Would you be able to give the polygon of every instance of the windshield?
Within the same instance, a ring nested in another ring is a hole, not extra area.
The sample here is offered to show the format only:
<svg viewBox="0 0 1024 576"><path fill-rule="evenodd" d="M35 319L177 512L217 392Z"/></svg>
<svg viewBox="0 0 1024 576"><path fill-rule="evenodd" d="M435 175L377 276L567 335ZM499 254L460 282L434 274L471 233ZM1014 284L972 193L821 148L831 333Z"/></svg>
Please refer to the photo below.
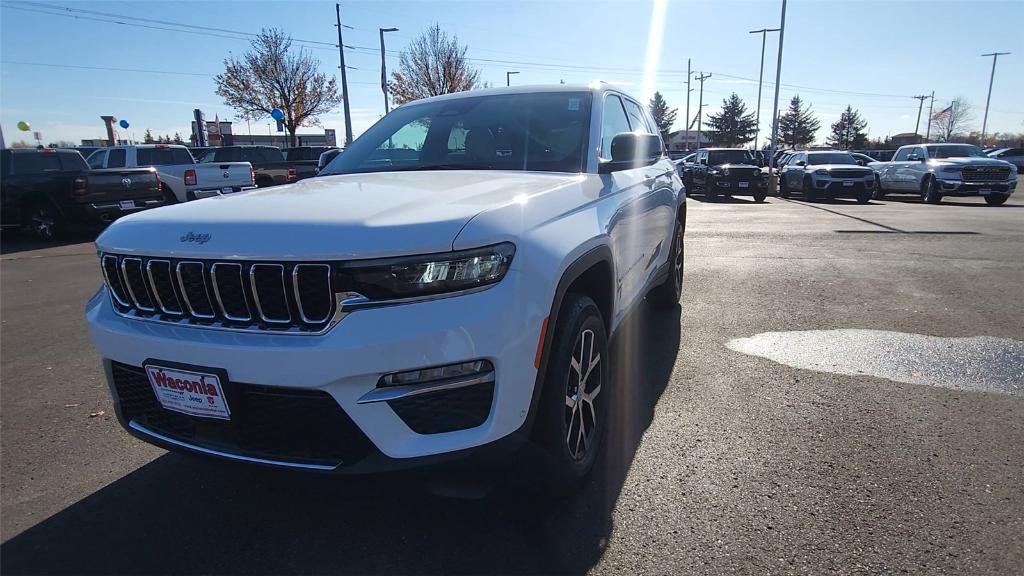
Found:
<svg viewBox="0 0 1024 576"><path fill-rule="evenodd" d="M737 164L753 164L754 161L749 151L745 150L713 150L708 152L708 165Z"/></svg>
<svg viewBox="0 0 1024 576"><path fill-rule="evenodd" d="M813 153L808 155L807 165L841 164L849 164L856 165L857 163L853 156L847 153Z"/></svg>
<svg viewBox="0 0 1024 576"><path fill-rule="evenodd" d="M556 92L465 97L400 107L386 116L356 140L327 166L321 174L341 174L365 172L458 169L582 172L584 165L591 101L590 92Z"/></svg>
<svg viewBox="0 0 1024 576"><path fill-rule="evenodd" d="M949 145L945 146L926 146L929 158L936 159L960 157L986 157L985 153L979 147L971 145Z"/></svg>

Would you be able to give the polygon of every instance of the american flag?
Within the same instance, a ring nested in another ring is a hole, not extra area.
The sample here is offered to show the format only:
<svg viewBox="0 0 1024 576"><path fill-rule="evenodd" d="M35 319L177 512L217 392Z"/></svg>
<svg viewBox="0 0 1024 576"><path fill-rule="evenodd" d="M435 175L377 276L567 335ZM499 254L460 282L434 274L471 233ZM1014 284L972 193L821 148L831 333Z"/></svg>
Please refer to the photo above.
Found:
<svg viewBox="0 0 1024 576"><path fill-rule="evenodd" d="M949 107L934 114L931 118L933 120L940 120L949 117L952 111L952 104Z"/></svg>

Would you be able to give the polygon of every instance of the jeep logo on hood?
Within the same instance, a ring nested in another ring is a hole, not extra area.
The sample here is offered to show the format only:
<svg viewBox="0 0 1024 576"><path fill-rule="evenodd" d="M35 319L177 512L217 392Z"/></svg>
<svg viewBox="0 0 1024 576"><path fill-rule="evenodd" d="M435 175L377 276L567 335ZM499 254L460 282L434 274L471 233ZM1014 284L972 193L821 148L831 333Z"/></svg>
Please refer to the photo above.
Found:
<svg viewBox="0 0 1024 576"><path fill-rule="evenodd" d="M204 244L211 239L211 235L207 233L203 233L199 234L193 232L189 232L179 238L182 243L193 242L199 244Z"/></svg>

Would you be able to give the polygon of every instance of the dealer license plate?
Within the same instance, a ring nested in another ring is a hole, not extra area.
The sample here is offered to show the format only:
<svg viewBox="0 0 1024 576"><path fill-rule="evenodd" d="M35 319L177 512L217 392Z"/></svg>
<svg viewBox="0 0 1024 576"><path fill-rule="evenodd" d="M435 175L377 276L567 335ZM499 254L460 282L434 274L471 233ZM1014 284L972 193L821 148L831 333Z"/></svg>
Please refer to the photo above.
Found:
<svg viewBox="0 0 1024 576"><path fill-rule="evenodd" d="M747 182L739 182L738 185L739 188L745 188L749 187L749 183Z"/></svg>
<svg viewBox="0 0 1024 576"><path fill-rule="evenodd" d="M225 187L221 189L221 190L223 194L230 194L233 192L233 188L231 187Z"/></svg>
<svg viewBox="0 0 1024 576"><path fill-rule="evenodd" d="M987 188L982 188L978 190L979 193L984 195L986 194L990 194L995 191L993 190L995 189Z"/></svg>
<svg viewBox="0 0 1024 576"><path fill-rule="evenodd" d="M164 409L189 415L226 420L230 420L230 412L219 377L214 374L164 367L157 365L147 365L146 370L149 381L159 402Z"/></svg>
<svg viewBox="0 0 1024 576"><path fill-rule="evenodd" d="M133 200L123 200L119 201L119 205L122 210L129 210L135 208L135 204Z"/></svg>
<svg viewBox="0 0 1024 576"><path fill-rule="evenodd" d="M844 187L851 187L856 183L853 181L844 181L843 184Z"/></svg>

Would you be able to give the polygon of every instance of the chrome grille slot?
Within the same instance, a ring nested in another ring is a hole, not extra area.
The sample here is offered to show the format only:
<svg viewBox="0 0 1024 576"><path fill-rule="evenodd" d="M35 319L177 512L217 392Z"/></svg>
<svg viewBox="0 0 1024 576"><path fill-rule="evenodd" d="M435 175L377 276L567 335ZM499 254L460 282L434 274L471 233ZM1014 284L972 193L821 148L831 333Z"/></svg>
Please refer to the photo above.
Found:
<svg viewBox="0 0 1024 576"><path fill-rule="evenodd" d="M197 325L214 329L282 334L320 334L336 324L345 313L339 302L333 264L321 262L271 262L219 261L126 255L101 254L101 267L115 311L123 317L175 325Z"/></svg>
<svg viewBox="0 0 1024 576"><path fill-rule="evenodd" d="M217 262L212 265L210 274L216 299L221 312L227 320L243 322L251 321L253 317L249 310L243 279L243 265L236 263Z"/></svg>
<svg viewBox="0 0 1024 576"><path fill-rule="evenodd" d="M165 314L181 316L183 312L180 301L175 290L170 261L166 260L149 260L146 264L146 269L153 295L161 311Z"/></svg>
<svg viewBox="0 0 1024 576"><path fill-rule="evenodd" d="M205 283L204 266L203 262L184 261L178 263L176 269L180 290L184 297L185 303L193 317L204 319L211 319L215 318L213 307Z"/></svg>
<svg viewBox="0 0 1024 576"><path fill-rule="evenodd" d="M253 264L250 269L250 275L251 285L257 310L261 319L269 323L290 323L292 318L289 307L284 277L284 266L280 264Z"/></svg>
<svg viewBox="0 0 1024 576"><path fill-rule="evenodd" d="M126 288L136 308L146 312L154 312L155 308L148 289L146 279L143 272L142 260L138 258L126 258L121 258L121 267Z"/></svg>
<svg viewBox="0 0 1024 576"><path fill-rule="evenodd" d="M104 255L101 261L104 278L107 286L115 303L123 307L130 307L132 306L123 281L117 257L112 255Z"/></svg>
<svg viewBox="0 0 1024 576"><path fill-rule="evenodd" d="M293 267L292 275L293 289L299 314L303 322L315 324L326 321L330 317L332 305L332 293L330 289L330 266L325 264L300 264Z"/></svg>

